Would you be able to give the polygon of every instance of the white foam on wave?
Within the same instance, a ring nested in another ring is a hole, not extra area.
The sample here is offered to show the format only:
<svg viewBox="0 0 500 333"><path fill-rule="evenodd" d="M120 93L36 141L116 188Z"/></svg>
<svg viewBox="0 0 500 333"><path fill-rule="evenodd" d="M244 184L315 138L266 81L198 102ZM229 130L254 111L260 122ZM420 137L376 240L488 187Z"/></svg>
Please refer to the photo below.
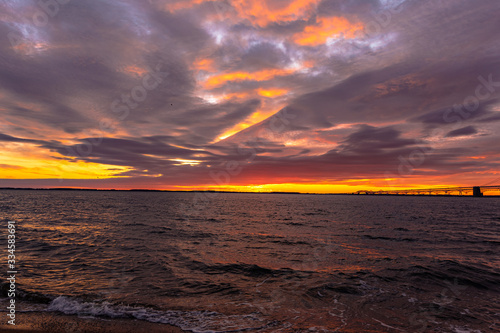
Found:
<svg viewBox="0 0 500 333"><path fill-rule="evenodd" d="M198 333L207 333L234 332L267 327L269 323L255 313L244 315L225 315L217 312L209 311L185 311L169 310L163 311L139 307L135 307L123 305L117 305L107 302L85 302L72 298L64 296L59 296L49 304L47 311L56 311L70 315L91 316L96 317L100 316L114 318L133 318L150 322L168 324L176 326L182 329Z"/></svg>
<svg viewBox="0 0 500 333"><path fill-rule="evenodd" d="M453 332L458 333L483 333L481 332L483 331L474 329L472 330L467 328L459 327L454 327L453 326L454 330Z"/></svg>

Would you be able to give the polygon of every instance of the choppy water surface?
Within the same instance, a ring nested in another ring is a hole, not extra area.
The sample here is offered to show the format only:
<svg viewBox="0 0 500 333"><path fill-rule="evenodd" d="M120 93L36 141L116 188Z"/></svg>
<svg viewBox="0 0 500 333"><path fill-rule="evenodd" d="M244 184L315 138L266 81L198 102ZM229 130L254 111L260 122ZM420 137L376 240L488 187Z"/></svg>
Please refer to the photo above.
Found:
<svg viewBox="0 0 500 333"><path fill-rule="evenodd" d="M0 206L3 240L8 219L16 221L19 270L18 279L20 310L59 311L69 314L133 318L171 324L197 332L222 332L247 329L258 332L500 332L500 198L345 196L265 194L217 194L200 204L194 193L47 191L27 191L0 191ZM194 201L198 203L197 209L191 209Z"/></svg>

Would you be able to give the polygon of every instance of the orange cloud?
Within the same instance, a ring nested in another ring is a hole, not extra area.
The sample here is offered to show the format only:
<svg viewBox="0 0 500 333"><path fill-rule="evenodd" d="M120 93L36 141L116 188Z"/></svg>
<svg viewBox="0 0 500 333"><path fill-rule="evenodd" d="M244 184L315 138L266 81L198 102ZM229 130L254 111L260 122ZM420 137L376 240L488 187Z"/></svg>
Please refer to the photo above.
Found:
<svg viewBox="0 0 500 333"><path fill-rule="evenodd" d="M217 75L211 77L205 81L205 87L210 89L224 85L226 82L235 81L243 81L247 80L254 81L264 81L269 80L277 76L282 76L292 74L295 70L287 69L268 69L255 72L235 72Z"/></svg>
<svg viewBox="0 0 500 333"><path fill-rule="evenodd" d="M212 59L200 59L194 63L194 68L198 70L210 71L214 70L214 60Z"/></svg>
<svg viewBox="0 0 500 333"><path fill-rule="evenodd" d="M256 25L265 26L273 22L288 22L306 18L313 14L320 0L290 0L286 1L264 0L232 0L229 5L225 4L221 1L217 2L210 0L183 0L175 3L171 3L166 6L166 10L173 12L179 10L186 9L205 2L213 2L218 15L226 16L233 14L235 9L239 18L246 19Z"/></svg>
<svg viewBox="0 0 500 333"><path fill-rule="evenodd" d="M248 117L244 121L239 123L232 127L227 130L218 137L216 141L223 140L236 134L251 126L252 126L268 118L279 111L285 105L279 105L277 109L267 110L262 110L255 112Z"/></svg>
<svg viewBox="0 0 500 333"><path fill-rule="evenodd" d="M237 11L240 17L248 19L253 23L260 26L265 26L273 22L288 22L306 18L314 12L316 6L321 0L302 0L280 1L244 0L236 0L231 3Z"/></svg>
<svg viewBox="0 0 500 333"><path fill-rule="evenodd" d="M244 99L249 97L250 96L250 92L240 92L238 93L231 93L226 95L225 94L223 98L224 100L237 99Z"/></svg>
<svg viewBox="0 0 500 333"><path fill-rule="evenodd" d="M224 140L225 139L232 136L257 123L265 119L265 117L263 117L261 112L255 112L255 113L249 116L246 120L242 122L237 124L231 128L227 130L218 137L216 141Z"/></svg>
<svg viewBox="0 0 500 333"><path fill-rule="evenodd" d="M276 113L285 106L281 104L282 105L275 106L271 109L265 108L261 110L254 112L243 121L234 125L217 137L216 141L223 140L236 134L243 130L264 120ZM281 96L289 92L289 90L282 88L275 88L265 89L261 88L256 90L252 90L247 92L238 92L226 94L219 96L214 96L214 99L220 101L220 100L243 99L251 97L256 97L257 94L264 97L272 98Z"/></svg>
<svg viewBox="0 0 500 333"><path fill-rule="evenodd" d="M316 65L315 62L316 61L311 60L307 60L303 62L302 65L305 68L312 68Z"/></svg>
<svg viewBox="0 0 500 333"><path fill-rule="evenodd" d="M285 89L276 88L274 89L259 89L258 91L259 95L263 96L264 97L271 97L269 98L280 96L289 92Z"/></svg>
<svg viewBox="0 0 500 333"><path fill-rule="evenodd" d="M142 76L147 73L147 70L143 68L133 65L131 65L126 67L125 66L124 70L126 73L133 74L138 76Z"/></svg>
<svg viewBox="0 0 500 333"><path fill-rule="evenodd" d="M314 46L324 44L328 38L338 36L342 34L345 38L354 38L357 32L361 31L363 27L362 23L352 24L346 18L340 17L332 17L330 18L320 18L317 25L308 26L301 32L294 35L294 40L298 45Z"/></svg>

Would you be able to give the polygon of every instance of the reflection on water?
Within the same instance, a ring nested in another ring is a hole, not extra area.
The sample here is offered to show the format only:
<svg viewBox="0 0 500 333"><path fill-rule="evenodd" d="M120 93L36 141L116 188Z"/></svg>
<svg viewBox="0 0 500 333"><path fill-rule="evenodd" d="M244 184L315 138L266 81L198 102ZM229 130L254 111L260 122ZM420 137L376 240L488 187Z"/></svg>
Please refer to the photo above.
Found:
<svg viewBox="0 0 500 333"><path fill-rule="evenodd" d="M353 332L422 331L454 331L478 329L484 332L497 331L500 311L499 293L500 267L498 254L500 215L500 200L493 198L416 197L220 194L204 209L187 217L178 207L192 203L194 193L42 191L1 191L2 219L16 220L18 228L19 260L22 273L19 283L25 307L38 307L45 302L49 309L67 313L130 317L157 322L171 323L184 328L202 331L253 328L260 332L331 331Z"/></svg>

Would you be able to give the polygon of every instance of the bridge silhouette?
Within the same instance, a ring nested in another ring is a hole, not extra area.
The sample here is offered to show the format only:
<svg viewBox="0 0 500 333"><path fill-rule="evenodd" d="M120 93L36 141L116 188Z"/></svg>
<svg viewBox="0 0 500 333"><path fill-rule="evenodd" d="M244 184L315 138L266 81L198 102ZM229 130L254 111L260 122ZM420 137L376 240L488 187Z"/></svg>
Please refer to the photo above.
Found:
<svg viewBox="0 0 500 333"><path fill-rule="evenodd" d="M492 191L500 191L500 185L488 185L486 186L458 187L441 187L422 189L410 189L388 190L377 190L379 191L361 190L356 192L353 194L374 195L454 195L465 196L482 197L485 192Z"/></svg>

